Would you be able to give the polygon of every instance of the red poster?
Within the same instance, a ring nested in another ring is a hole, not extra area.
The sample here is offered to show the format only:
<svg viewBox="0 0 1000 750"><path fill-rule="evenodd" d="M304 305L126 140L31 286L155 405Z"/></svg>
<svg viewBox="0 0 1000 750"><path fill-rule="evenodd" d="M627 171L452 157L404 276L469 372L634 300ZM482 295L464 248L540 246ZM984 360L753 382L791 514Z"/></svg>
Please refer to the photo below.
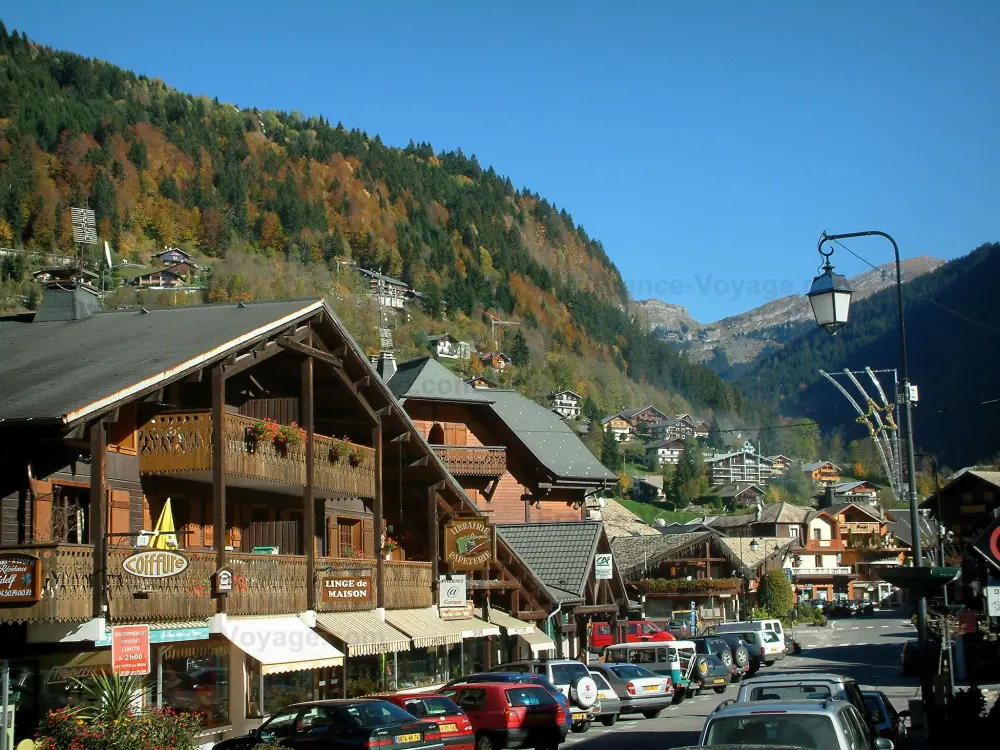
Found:
<svg viewBox="0 0 1000 750"><path fill-rule="evenodd" d="M124 676L132 676L139 677L148 675L151 671L150 646L150 634L148 625L113 626L112 631L112 668L115 673Z"/></svg>

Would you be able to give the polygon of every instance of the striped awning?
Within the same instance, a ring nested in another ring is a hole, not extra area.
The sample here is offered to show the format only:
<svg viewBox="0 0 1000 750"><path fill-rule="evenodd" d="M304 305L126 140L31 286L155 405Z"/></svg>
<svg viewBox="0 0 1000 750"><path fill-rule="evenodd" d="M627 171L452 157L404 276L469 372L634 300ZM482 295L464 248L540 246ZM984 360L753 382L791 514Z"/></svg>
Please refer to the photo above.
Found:
<svg viewBox="0 0 1000 750"><path fill-rule="evenodd" d="M386 621L393 627L401 631L411 638L415 647L422 648L457 644L465 639L499 635L500 631L499 627L474 617L458 620L445 620L440 617L436 606L423 609L391 610L386 611Z"/></svg>
<svg viewBox="0 0 1000 750"><path fill-rule="evenodd" d="M535 626L531 623L520 620L502 611L490 607L488 618L489 622L502 628L510 635L513 636L529 633L535 630ZM482 608L476 608L476 616L483 619L483 612Z"/></svg>
<svg viewBox="0 0 1000 750"><path fill-rule="evenodd" d="M555 650L555 643L545 634L535 627L530 632L517 636L524 640L531 650L533 654L537 655L540 651Z"/></svg>
<svg viewBox="0 0 1000 750"><path fill-rule="evenodd" d="M409 637L381 619L375 611L320 613L316 614L316 626L344 642L348 657L407 651L411 649L411 641Z"/></svg>

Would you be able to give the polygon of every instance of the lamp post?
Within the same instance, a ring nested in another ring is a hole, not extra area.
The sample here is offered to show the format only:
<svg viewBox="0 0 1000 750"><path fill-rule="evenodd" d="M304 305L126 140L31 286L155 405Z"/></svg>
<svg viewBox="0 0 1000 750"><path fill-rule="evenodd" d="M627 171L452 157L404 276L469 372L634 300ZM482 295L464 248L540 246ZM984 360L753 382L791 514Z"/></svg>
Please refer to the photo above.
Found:
<svg viewBox="0 0 1000 750"><path fill-rule="evenodd" d="M897 243L889 234L879 231L864 231L830 235L822 232L816 248L824 261L821 274L815 277L808 296L817 324L833 335L847 324L851 299L853 291L843 276L835 273L830 260L834 250L824 251L824 243L847 239L874 236L885 238L892 244L895 258L898 322L901 362L901 389L897 397L902 409L908 479L907 483L911 526L913 530L913 567L920 569L923 565L922 547L919 532L919 517L916 484L915 455L912 420L912 392L908 372L901 260ZM927 649L926 597L920 596L917 600L918 635L922 654ZM929 697L925 689L923 697L926 704Z"/></svg>

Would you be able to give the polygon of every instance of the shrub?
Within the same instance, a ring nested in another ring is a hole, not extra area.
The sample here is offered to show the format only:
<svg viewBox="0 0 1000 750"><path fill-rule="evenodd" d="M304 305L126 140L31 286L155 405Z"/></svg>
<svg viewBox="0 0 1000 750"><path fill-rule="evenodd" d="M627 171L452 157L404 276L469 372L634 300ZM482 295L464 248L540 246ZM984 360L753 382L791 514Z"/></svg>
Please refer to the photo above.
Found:
<svg viewBox="0 0 1000 750"><path fill-rule="evenodd" d="M793 605L794 597L791 585L783 570L772 570L765 574L760 583L759 600L771 617L778 618L786 618Z"/></svg>
<svg viewBox="0 0 1000 750"><path fill-rule="evenodd" d="M170 709L155 709L113 720L99 719L88 721L81 718L79 709L68 708L48 713L37 732L35 750L137 750L193 750L195 746L195 735L200 727L200 718L190 714L180 714Z"/></svg>

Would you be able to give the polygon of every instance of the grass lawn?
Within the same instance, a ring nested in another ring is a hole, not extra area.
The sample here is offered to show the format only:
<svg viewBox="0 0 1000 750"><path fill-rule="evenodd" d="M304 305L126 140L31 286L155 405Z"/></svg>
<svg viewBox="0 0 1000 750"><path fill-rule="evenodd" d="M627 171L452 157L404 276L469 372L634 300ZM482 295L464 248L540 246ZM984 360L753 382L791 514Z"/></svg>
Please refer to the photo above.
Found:
<svg viewBox="0 0 1000 750"><path fill-rule="evenodd" d="M657 518L662 518L668 522L673 522L684 523L699 517L694 514L668 510L664 508L649 504L626 499L616 500L624 507L637 515L650 524L654 524Z"/></svg>

